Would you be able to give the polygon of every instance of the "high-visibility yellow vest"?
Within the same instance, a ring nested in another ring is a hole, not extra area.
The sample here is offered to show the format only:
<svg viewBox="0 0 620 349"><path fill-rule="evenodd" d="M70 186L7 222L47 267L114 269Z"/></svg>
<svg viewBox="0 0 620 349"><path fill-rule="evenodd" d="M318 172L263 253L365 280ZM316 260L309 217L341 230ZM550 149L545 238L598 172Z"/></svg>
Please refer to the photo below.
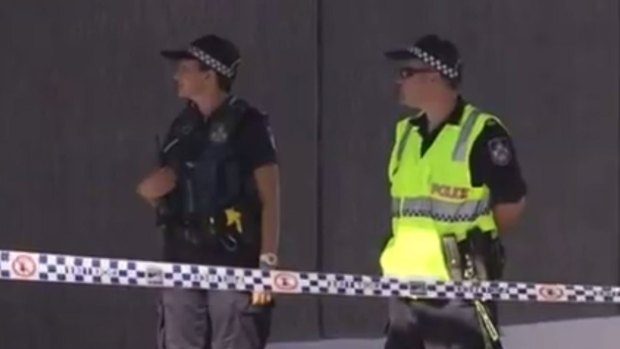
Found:
<svg viewBox="0 0 620 349"><path fill-rule="evenodd" d="M422 139L415 124L408 117L397 124L396 138L389 165L389 177L391 185L392 209L392 236L386 245L381 255L380 262L384 275L405 278L423 278L441 280L450 280L442 249L441 240L442 234L455 234L458 241L464 239L468 230L478 227L483 231L496 233L496 226L490 205L490 192L488 186L473 187L471 183L471 172L469 159L473 144L483 129L486 122L491 119L500 122L496 117L481 112L470 105L465 105L459 124L446 124L425 154L421 156Z"/></svg>

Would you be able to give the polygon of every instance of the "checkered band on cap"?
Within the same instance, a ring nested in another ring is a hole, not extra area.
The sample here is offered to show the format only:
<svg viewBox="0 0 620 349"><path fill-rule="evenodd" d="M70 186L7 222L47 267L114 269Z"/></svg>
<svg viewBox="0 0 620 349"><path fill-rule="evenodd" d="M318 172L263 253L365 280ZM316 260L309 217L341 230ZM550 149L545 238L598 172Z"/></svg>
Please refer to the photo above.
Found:
<svg viewBox="0 0 620 349"><path fill-rule="evenodd" d="M237 61L230 67L227 66L200 49L194 46L189 46L188 52L203 63L217 72L228 78L232 79L235 75L233 68L240 62Z"/></svg>
<svg viewBox="0 0 620 349"><path fill-rule="evenodd" d="M437 58L425 51L419 48L414 46L414 47L407 49L412 53L418 58L438 71L443 75L451 79L457 78L460 75L456 67L450 67Z"/></svg>

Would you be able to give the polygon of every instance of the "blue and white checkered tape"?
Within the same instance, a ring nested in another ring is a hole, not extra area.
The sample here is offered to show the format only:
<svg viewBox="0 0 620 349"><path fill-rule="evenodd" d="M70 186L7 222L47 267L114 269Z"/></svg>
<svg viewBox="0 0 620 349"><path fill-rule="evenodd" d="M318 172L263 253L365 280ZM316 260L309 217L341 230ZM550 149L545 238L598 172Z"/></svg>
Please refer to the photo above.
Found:
<svg viewBox="0 0 620 349"><path fill-rule="evenodd" d="M408 280L385 277L363 275L252 269L105 258L0 250L0 279L6 280L118 286L177 288L215 290L262 291L290 294L379 297L416 297L420 299L452 299L533 302L599 303L605 304L620 303L620 287L612 286L553 284L499 281L460 281Z"/></svg>

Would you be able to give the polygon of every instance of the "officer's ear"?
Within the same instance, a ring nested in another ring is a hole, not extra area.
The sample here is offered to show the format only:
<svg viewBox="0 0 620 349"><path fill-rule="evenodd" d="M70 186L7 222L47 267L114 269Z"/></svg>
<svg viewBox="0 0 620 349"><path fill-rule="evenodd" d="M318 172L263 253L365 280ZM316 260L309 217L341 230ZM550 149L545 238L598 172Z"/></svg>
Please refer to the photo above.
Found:
<svg viewBox="0 0 620 349"><path fill-rule="evenodd" d="M211 69L207 69L204 71L203 78L206 80L214 79L216 78L215 73L216 72Z"/></svg>
<svg viewBox="0 0 620 349"><path fill-rule="evenodd" d="M204 64L205 63L200 62L199 65L199 69L202 74L203 79L207 80L216 78L215 77L215 71L209 67Z"/></svg>

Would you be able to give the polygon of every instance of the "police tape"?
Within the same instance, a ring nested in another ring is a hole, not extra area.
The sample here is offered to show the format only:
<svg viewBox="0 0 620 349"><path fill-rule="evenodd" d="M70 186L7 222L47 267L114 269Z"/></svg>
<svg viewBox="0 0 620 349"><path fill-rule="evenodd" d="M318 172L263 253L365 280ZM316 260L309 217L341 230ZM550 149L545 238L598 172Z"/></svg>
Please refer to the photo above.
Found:
<svg viewBox="0 0 620 349"><path fill-rule="evenodd" d="M535 302L597 303L620 303L620 287L612 286L553 284L501 281L459 281L407 280L387 277L347 274L252 269L105 258L0 250L0 280L43 282L97 285L217 290L258 291L287 294L386 297L416 297L420 299L451 299Z"/></svg>

